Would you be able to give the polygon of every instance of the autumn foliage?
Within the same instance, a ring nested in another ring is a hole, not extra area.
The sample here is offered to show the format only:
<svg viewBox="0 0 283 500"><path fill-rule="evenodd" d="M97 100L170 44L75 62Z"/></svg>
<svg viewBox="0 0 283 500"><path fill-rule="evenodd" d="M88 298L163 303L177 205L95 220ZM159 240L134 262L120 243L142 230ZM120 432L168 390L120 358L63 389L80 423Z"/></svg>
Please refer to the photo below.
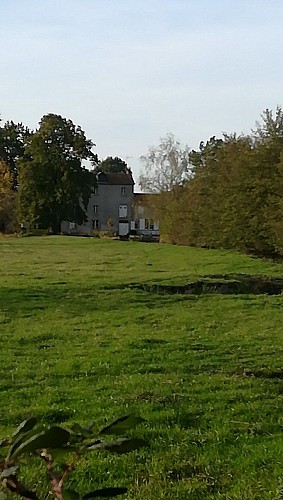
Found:
<svg viewBox="0 0 283 500"><path fill-rule="evenodd" d="M16 215L16 194L13 188L13 176L7 164L2 160L0 160L0 233L6 233L13 232L17 228Z"/></svg>
<svg viewBox="0 0 283 500"><path fill-rule="evenodd" d="M161 231L161 240L169 243L190 245L211 248L233 248L258 254L270 256L283 254L283 112L279 106L274 114L267 109L262 116L262 123L257 125L257 129L248 136L224 135L220 140L213 137L205 143L201 143L198 151L190 151L191 177L169 191L160 193L159 202L155 196L152 208L159 215Z"/></svg>

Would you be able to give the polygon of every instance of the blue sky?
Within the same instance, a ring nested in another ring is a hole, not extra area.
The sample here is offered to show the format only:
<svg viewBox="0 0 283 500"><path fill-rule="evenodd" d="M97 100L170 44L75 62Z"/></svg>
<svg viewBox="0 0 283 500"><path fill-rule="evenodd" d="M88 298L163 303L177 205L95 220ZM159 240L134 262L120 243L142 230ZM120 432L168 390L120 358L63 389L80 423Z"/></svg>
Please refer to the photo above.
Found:
<svg viewBox="0 0 283 500"><path fill-rule="evenodd" d="M149 146L158 144L160 138L171 132L184 144L196 149L200 141L209 139L212 135L220 136L224 132L249 132L264 109L275 109L277 104L282 104L283 80L283 0L159 0L0 0L1 96L0 116L4 120L20 121L34 129L43 115L49 113L58 113L79 125L96 144L96 151L101 159L109 155L122 157L132 166L137 180L140 166L138 158L147 152Z"/></svg>

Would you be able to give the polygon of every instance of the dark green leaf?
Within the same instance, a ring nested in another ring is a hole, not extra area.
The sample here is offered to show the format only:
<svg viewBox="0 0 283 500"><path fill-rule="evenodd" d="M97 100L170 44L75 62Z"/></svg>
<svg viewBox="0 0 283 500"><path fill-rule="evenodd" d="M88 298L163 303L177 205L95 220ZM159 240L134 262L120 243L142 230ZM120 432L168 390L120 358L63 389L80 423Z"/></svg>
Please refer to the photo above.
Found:
<svg viewBox="0 0 283 500"><path fill-rule="evenodd" d="M92 433L92 431L91 429L87 427L83 427L79 424L78 423L74 423L69 427L71 431L71 442L76 443L76 442L80 442L87 438L91 437Z"/></svg>
<svg viewBox="0 0 283 500"><path fill-rule="evenodd" d="M15 458L24 453L29 453L39 449L46 448L52 448L56 449L62 447L68 443L70 439L70 432L62 427L57 426L53 426L48 429L34 435L28 439L24 441L14 450L10 456L11 458Z"/></svg>
<svg viewBox="0 0 283 500"><path fill-rule="evenodd" d="M69 489L64 489L63 488L62 493L64 500L78 500L82 497L76 491Z"/></svg>
<svg viewBox="0 0 283 500"><path fill-rule="evenodd" d="M92 434L94 431L95 424L92 420L87 426L86 429L89 434Z"/></svg>
<svg viewBox="0 0 283 500"><path fill-rule="evenodd" d="M20 423L16 430L15 431L12 435L12 437L15 437L19 435L27 432L33 429L36 423L37 423L37 419L34 417L30 417L32 418L27 419Z"/></svg>
<svg viewBox="0 0 283 500"><path fill-rule="evenodd" d="M7 439L0 439L0 447L3 447L7 445L8 444L9 444Z"/></svg>
<svg viewBox="0 0 283 500"><path fill-rule="evenodd" d="M70 443L71 443L75 445L81 443L85 440L85 437L84 436L72 433L71 432L70 439Z"/></svg>
<svg viewBox="0 0 283 500"><path fill-rule="evenodd" d="M84 428L79 424L78 423L74 423L69 427L71 431L75 434L82 434L84 432Z"/></svg>
<svg viewBox="0 0 283 500"><path fill-rule="evenodd" d="M68 454L73 454L77 452L78 448L77 446L72 446L68 444L68 446L60 448L48 448L48 453L52 456L53 460L57 460L61 462L66 460L69 461L68 456Z"/></svg>
<svg viewBox="0 0 283 500"><path fill-rule="evenodd" d="M101 430L99 434L101 435L108 434L108 435L112 434L116 435L125 434L125 432L135 427L139 424L146 421L142 417L131 415L127 416L125 416L120 418L116 420L112 423Z"/></svg>
<svg viewBox="0 0 283 500"><path fill-rule="evenodd" d="M15 474L18 468L18 465L15 465L8 468L5 468L2 472L0 476L1 479L3 479L11 476Z"/></svg>
<svg viewBox="0 0 283 500"><path fill-rule="evenodd" d="M90 439L86 440L81 443L79 443L75 444L76 447L79 454L81 454L89 450L91 446L101 443L101 440L99 439L93 439L89 440Z"/></svg>
<svg viewBox="0 0 283 500"><path fill-rule="evenodd" d="M87 436L92 433L92 428L87 427L83 427L79 424L77 423L73 423L70 428L72 432L76 434L80 434L84 436Z"/></svg>
<svg viewBox="0 0 283 500"><path fill-rule="evenodd" d="M19 434L15 441L14 441L9 449L6 459L7 460L9 460L12 456L15 450L19 448L20 445L30 439L32 436L37 435L41 432L45 430L45 428L41 426L40 428L37 427L24 434Z"/></svg>
<svg viewBox="0 0 283 500"><path fill-rule="evenodd" d="M139 449L147 444L144 440L137 438L124 438L126 439L115 440L117 441L102 442L89 446L87 450L97 450L102 449L119 454L126 453Z"/></svg>
<svg viewBox="0 0 283 500"><path fill-rule="evenodd" d="M111 488L112 487L108 488L105 488L91 492L83 496L83 499L100 498L108 498L117 496L123 494L127 493L127 488L120 487L114 488L115 487Z"/></svg>

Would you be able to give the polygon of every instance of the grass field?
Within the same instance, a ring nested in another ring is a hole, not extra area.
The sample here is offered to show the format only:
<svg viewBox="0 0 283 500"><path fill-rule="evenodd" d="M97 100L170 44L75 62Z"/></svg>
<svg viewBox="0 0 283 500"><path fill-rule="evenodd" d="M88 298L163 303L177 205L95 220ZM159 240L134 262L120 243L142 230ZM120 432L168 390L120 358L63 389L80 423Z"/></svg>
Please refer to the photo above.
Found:
<svg viewBox="0 0 283 500"><path fill-rule="evenodd" d="M129 486L128 499L211 499L283 499L283 369L282 296L250 295L164 295L152 294L129 285L144 283L160 283L183 284L192 278L217 273L242 273L283 277L283 265L257 259L231 252L196 249L164 245L91 239L87 238L45 237L0 240L0 323L1 409L0 436L4 435L28 415L35 415L50 422L77 422L85 424L94 419L98 428L117 417L130 413L141 415L148 421L133 433L148 440L148 448L120 456L92 453L77 466L69 484L82 493L101 486ZM31 487L36 481L36 471L28 472ZM39 491L44 491L44 484L39 482Z"/></svg>

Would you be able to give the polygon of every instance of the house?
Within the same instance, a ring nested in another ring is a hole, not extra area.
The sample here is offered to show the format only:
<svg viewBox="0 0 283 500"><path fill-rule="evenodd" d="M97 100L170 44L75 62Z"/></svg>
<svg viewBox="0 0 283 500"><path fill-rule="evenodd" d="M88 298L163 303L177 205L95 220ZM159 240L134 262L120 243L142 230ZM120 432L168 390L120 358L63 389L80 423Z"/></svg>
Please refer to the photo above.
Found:
<svg viewBox="0 0 283 500"><path fill-rule="evenodd" d="M143 194L134 194L134 182L131 170L129 169L123 172L100 172L96 174L96 184L92 190L87 209L87 222L80 225L73 222L63 221L61 225L61 232L65 234L74 235L90 235L96 232L107 232L116 234L122 237L127 237L130 233L143 237L151 234L158 235L158 226L147 215L148 209L142 206Z"/></svg>
<svg viewBox="0 0 283 500"><path fill-rule="evenodd" d="M122 236L129 234L131 221L133 216L133 209L132 205L134 182L131 170L127 168L126 172L112 173L99 172L96 176L96 186L93 186L87 209L87 222L80 225L73 222L63 221L61 225L61 231L65 234L71 234L88 235L95 231L107 231L116 233Z"/></svg>
<svg viewBox="0 0 283 500"><path fill-rule="evenodd" d="M106 173L100 172L97 176L97 185L94 189L90 199L87 214L92 230L109 231L116 233L122 236L129 234L130 226L130 222L132 219L132 205L134 182L131 170L127 169L127 172L111 173Z"/></svg>

